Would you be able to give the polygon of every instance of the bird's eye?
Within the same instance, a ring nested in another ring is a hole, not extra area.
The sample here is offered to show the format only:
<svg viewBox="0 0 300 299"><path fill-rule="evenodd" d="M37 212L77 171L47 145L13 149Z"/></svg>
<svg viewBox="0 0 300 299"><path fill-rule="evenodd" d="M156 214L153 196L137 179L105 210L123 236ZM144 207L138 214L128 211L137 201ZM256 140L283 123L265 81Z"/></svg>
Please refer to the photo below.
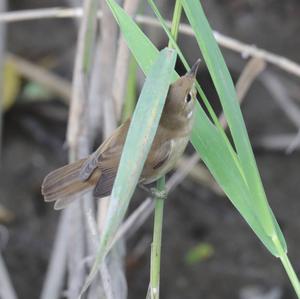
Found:
<svg viewBox="0 0 300 299"><path fill-rule="evenodd" d="M186 95L186 99L185 99L187 103L191 101L192 97L190 93L189 93Z"/></svg>

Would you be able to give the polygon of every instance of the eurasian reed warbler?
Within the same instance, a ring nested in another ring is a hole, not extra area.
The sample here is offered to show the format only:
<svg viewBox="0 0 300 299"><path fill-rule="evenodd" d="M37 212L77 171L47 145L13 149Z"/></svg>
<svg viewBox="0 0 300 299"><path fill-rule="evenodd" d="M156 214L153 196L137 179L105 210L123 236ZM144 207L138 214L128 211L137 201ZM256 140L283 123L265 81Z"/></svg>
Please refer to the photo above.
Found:
<svg viewBox="0 0 300 299"><path fill-rule="evenodd" d="M97 150L86 158L80 160L53 171L46 176L42 185L42 191L45 201L50 202L55 201L55 209L62 209L78 197L76 195L81 194L92 189L94 197L99 198L110 195L114 182L123 148L130 123L130 118L115 130L112 135L101 144ZM193 114L196 91L194 85L197 72L200 62L198 59L190 71L176 81L170 86L157 131L151 148L143 168L139 183L144 184L152 183L172 169L186 148L193 123Z"/></svg>

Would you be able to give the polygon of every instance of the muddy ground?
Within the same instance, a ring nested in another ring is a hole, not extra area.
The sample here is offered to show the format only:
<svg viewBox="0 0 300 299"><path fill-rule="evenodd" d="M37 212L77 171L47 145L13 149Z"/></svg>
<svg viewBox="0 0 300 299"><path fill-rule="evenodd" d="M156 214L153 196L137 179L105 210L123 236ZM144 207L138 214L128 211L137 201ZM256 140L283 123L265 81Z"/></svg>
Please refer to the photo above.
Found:
<svg viewBox="0 0 300 299"><path fill-rule="evenodd" d="M291 299L296 298L288 280L279 262L267 252L228 200L211 192L209 188L202 186L187 178L168 198L165 210L161 275L161 298L181 299L216 298L246 299L263 298ZM51 206L43 203L40 191L40 184L45 174L66 161L67 155L64 146L67 112L67 107L54 98L48 101L31 103L20 102L5 113L0 188L1 204L13 213L15 219L4 225L3 230L8 232L8 240L2 240L3 254L14 285L20 298L38 298L46 269L59 215ZM299 37L300 21L300 5L298 1L290 1L205 0L204 5L209 19L215 29L219 31L300 62L300 41ZM282 151L263 150L255 146L255 153L269 201L286 237L290 257L297 272L300 273L300 218L299 150L288 156ZM75 45L76 35L73 21L64 20L45 20L8 25L8 49L12 52L50 67L67 78L71 78L73 50L69 45ZM296 129L272 98L269 92L258 82L253 85L243 105L243 112L252 142L267 134L295 133ZM140 231L129 240L127 263L129 299L144 298L149 280L149 258L153 219L149 219ZM189 250L202 243L209 244L213 251L210 257L191 264L187 263L186 256ZM55 5L53 1L31 1L12 1L10 9L15 9ZM238 55L223 51L235 78L244 63ZM179 39L191 61L199 56L192 40L185 38ZM207 89L212 90L204 69L199 76ZM278 75L299 84L298 80L279 71L275 68L270 68ZM137 205L146 195L139 190L135 196L133 206ZM154 36L159 45L165 45L160 36ZM137 256L136 252L141 246L143 250Z"/></svg>

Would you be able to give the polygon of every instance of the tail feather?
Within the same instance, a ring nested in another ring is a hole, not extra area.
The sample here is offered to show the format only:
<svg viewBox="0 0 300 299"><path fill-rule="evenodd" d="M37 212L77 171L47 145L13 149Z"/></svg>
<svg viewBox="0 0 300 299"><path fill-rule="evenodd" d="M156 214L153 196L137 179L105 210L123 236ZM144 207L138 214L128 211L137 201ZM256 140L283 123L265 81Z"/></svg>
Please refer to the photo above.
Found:
<svg viewBox="0 0 300 299"><path fill-rule="evenodd" d="M91 177L85 181L81 181L79 175L82 166L86 159L83 159L76 162L67 165L56 170L47 175L44 180L42 186L42 193L44 197L44 200L48 202L52 201L56 201L55 208L59 209L63 208L78 197L74 195L79 195L84 193L94 188L95 184L99 179L101 174L100 170L95 170Z"/></svg>
<svg viewBox="0 0 300 299"><path fill-rule="evenodd" d="M51 190L55 190L58 186L62 186L71 182L77 179L77 176L85 159L83 159L73 163L69 164L53 171L46 176L43 182L42 187L42 191L51 192Z"/></svg>

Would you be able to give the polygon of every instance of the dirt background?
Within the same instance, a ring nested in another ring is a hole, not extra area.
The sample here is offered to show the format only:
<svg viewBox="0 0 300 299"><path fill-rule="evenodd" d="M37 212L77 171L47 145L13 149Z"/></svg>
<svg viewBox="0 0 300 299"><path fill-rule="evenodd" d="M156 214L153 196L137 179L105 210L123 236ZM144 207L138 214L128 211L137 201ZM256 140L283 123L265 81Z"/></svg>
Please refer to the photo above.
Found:
<svg viewBox="0 0 300 299"><path fill-rule="evenodd" d="M168 198L165 210L161 275L161 298L184 299L207 298L256 299L289 299L296 298L285 273L279 262L266 251L226 197L216 195L208 188L187 179ZM45 174L66 162L67 155L64 147L66 123L68 108L54 97L47 101L25 102L21 93L17 102L4 116L4 135L0 176L0 200L2 205L14 214L14 220L1 224L1 248L15 287L20 298L38 298L40 293L56 229L59 213L54 211L51 205L44 204L40 192L40 185ZM296 0L229 0L204 0L203 4L213 28L223 33L300 62L300 3ZM286 237L290 257L297 272L300 273L300 218L299 151L287 156L283 151L267 151L255 145L255 153L269 201ZM41 64L70 79L76 40L76 23L71 20L41 20L8 25L7 44L8 50L25 58ZM298 131L274 101L271 94L257 81L248 94L242 109L252 142L267 134L292 133ZM152 229L152 218L143 227L128 243L127 267L129 298L145 298L149 277L149 258ZM194 246L206 243L213 249L212 256L192 264L186 263L186 255ZM63 5L61 1L15 1L9 1L11 10ZM235 79L245 62L238 54L223 50L227 62ZM179 41L191 61L200 56L192 38L180 37ZM212 100L215 96L204 68L199 76ZM274 72L288 81L299 83L295 78L271 67ZM162 6L166 16L170 17L173 1L165 1ZM166 43L161 35L149 30L152 37L161 47ZM145 194L139 190L135 196L132 208L142 201ZM24 88L28 83L25 79L22 83Z"/></svg>

